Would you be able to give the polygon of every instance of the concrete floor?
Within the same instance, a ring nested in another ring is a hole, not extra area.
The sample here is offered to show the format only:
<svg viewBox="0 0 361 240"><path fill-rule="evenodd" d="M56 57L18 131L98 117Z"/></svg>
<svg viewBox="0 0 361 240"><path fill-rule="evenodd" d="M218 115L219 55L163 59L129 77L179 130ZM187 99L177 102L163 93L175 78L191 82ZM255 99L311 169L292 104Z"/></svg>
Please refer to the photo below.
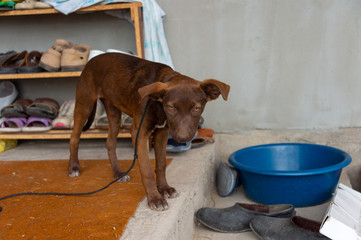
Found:
<svg viewBox="0 0 361 240"><path fill-rule="evenodd" d="M187 239L199 240L204 239L236 239L253 240L257 239L252 232L236 234L227 234L217 233L194 223L194 212L203 207L228 207L237 202L253 202L246 198L241 187L231 197L223 198L219 197L215 190L214 180L216 168L221 160L227 162L229 154L241 148L261 144L284 142L302 142L322 144L339 148L349 153L353 159L352 163L345 168L340 181L345 184L351 186L360 191L361 153L361 141L360 143L361 129L341 129L327 132L305 131L282 131L260 130L251 131L238 134L216 134L216 144L210 144L198 149L193 149L187 152L179 154L167 154L174 159L167 169L168 182L178 190L180 194L179 198L168 200L170 209L164 212L156 212L148 209L145 199L140 203L137 210L128 223L121 239L178 239L182 240ZM32 141L20 141L19 146L0 154L0 160L36 160L69 159L68 140L34 140ZM92 140L85 139L81 141L79 159L107 159L104 139ZM298 215L321 221L323 217L328 203L312 207L296 209ZM129 139L119 139L117 149L118 159L131 159L133 155L132 145ZM149 157L154 157L152 151Z"/></svg>

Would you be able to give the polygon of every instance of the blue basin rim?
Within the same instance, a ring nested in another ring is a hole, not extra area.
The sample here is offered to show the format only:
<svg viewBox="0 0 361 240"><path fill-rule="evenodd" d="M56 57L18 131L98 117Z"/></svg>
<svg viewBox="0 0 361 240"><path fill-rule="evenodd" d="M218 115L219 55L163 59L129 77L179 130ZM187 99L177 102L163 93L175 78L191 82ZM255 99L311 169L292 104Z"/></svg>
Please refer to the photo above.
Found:
<svg viewBox="0 0 361 240"><path fill-rule="evenodd" d="M267 144L248 147L239 150L231 154L229 158L229 162L240 170L254 173L259 174L277 176L304 176L311 175L322 174L339 170L347 166L351 162L351 158L349 154L339 149L333 147L322 145L302 143L276 143L274 144ZM266 148L274 146L310 146L317 147L330 150L338 153L344 156L344 160L337 164L326 167L311 169L291 171L270 170L266 170L248 166L241 163L235 159L235 155L248 150L253 150L259 148Z"/></svg>

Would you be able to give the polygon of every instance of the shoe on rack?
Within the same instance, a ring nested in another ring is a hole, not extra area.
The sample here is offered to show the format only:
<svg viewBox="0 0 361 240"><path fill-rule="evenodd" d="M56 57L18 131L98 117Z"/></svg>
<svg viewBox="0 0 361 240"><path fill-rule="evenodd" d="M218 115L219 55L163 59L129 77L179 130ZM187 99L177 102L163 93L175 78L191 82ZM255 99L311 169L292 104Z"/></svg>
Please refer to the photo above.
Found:
<svg viewBox="0 0 361 240"><path fill-rule="evenodd" d="M0 81L0 109L1 109L12 103L16 98L18 96L18 92L15 86L12 82L8 81Z"/></svg>
<svg viewBox="0 0 361 240"><path fill-rule="evenodd" d="M22 118L20 117L27 118L29 115L25 112L26 107L33 103L34 102L30 99L26 99L20 98L16 100L16 101L9 105L5 106L2 108L1 109L1 115L2 117L11 118Z"/></svg>
<svg viewBox="0 0 361 240"><path fill-rule="evenodd" d="M12 74L17 73L19 68L25 66L26 61L28 54L28 52L27 51L24 51L20 52L8 55L3 61L0 66L0 74Z"/></svg>
<svg viewBox="0 0 361 240"><path fill-rule="evenodd" d="M15 9L18 10L23 10L38 9L42 9L51 8L53 7L49 4L44 2L42 2L38 0L24 0L24 1L15 5Z"/></svg>
<svg viewBox="0 0 361 240"><path fill-rule="evenodd" d="M89 54L91 50L90 46L86 44L76 44L74 47L70 48L64 50L61 59L61 67L62 71L79 71L83 70L85 66L88 61Z"/></svg>
<svg viewBox="0 0 361 240"><path fill-rule="evenodd" d="M12 133L17 132L21 132L25 126L27 122L27 119L25 118L1 118L0 121L0 132L8 132Z"/></svg>
<svg viewBox="0 0 361 240"><path fill-rule="evenodd" d="M301 240L313 240L330 239L319 232L320 227L321 223L316 221L304 218L299 216L295 216L291 218L283 218L285 219L263 216L259 216L251 220L250 227L255 234L261 239L274 240L284 239Z"/></svg>
<svg viewBox="0 0 361 240"><path fill-rule="evenodd" d="M106 52L109 53L121 53L130 55L135 56L137 56L131 51L126 52L121 50L115 49L107 49Z"/></svg>
<svg viewBox="0 0 361 240"><path fill-rule="evenodd" d="M58 116L54 119L52 123L52 127L56 129L69 129L72 127L73 115L74 117L75 100L69 100L67 101L66 101L61 105Z"/></svg>
<svg viewBox="0 0 361 240"><path fill-rule="evenodd" d="M22 131L27 132L42 132L51 130L52 126L52 120L48 118L34 117L29 117L26 124L22 129Z"/></svg>
<svg viewBox="0 0 361 240"><path fill-rule="evenodd" d="M56 39L56 44L47 50L42 56L39 63L40 67L41 67L47 71L51 72L55 72L60 71L62 54L64 50L71 48L73 45L72 43L66 40L62 39Z"/></svg>
<svg viewBox="0 0 361 240"><path fill-rule="evenodd" d="M22 67L18 68L18 73L35 73L45 71L39 65L40 60L42 56L42 53L38 51L31 51L26 57L24 65Z"/></svg>
<svg viewBox="0 0 361 240"><path fill-rule="evenodd" d="M50 3L43 2L38 0L38 1L35 2L34 7L36 9L44 9L53 8L52 5L48 4Z"/></svg>
<svg viewBox="0 0 361 240"><path fill-rule="evenodd" d="M13 50L9 50L11 51L8 51L4 53L0 53L0 64L1 66L3 62L10 56L15 54L17 53Z"/></svg>
<svg viewBox="0 0 361 240"><path fill-rule="evenodd" d="M10 11L15 9L16 2L14 1L0 1L0 11Z"/></svg>
<svg viewBox="0 0 361 240"><path fill-rule="evenodd" d="M59 109L59 105L57 101L51 98L45 97L43 98L38 98L33 101L30 105L26 107L25 112L30 116L42 118L46 118L53 119L57 117Z"/></svg>
<svg viewBox="0 0 361 240"><path fill-rule="evenodd" d="M258 204L237 203L231 207L225 208L202 208L197 211L195 215L196 220L205 226L211 229L219 232L223 232L234 233L247 231L251 230L249 224L252 219L258 216L271 216L275 218L290 218L295 214L294 210L294 206L287 204L268 205ZM281 239L289 239L287 238L278 238Z"/></svg>
<svg viewBox="0 0 361 240"><path fill-rule="evenodd" d="M97 56L105 53L104 51L98 50L92 49L94 50L91 50L88 57L88 61L93 58Z"/></svg>

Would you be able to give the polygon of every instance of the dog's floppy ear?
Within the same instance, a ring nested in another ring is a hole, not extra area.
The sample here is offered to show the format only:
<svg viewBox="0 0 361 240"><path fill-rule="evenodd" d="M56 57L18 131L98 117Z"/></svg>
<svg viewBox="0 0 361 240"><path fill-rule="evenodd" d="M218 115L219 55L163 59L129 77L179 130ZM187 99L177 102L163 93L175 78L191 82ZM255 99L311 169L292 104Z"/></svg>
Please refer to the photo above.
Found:
<svg viewBox="0 0 361 240"><path fill-rule="evenodd" d="M140 94L140 98L142 102L145 97L149 97L153 100L157 101L161 101L163 96L165 93L166 89L168 86L167 84L160 82L155 82L157 83L153 83L138 89L138 93Z"/></svg>
<svg viewBox="0 0 361 240"><path fill-rule="evenodd" d="M228 94L230 90L230 86L217 80L213 79L205 79L200 85L201 88L207 96L207 101L209 101L217 99L219 97L220 93L225 101L226 100L228 99Z"/></svg>

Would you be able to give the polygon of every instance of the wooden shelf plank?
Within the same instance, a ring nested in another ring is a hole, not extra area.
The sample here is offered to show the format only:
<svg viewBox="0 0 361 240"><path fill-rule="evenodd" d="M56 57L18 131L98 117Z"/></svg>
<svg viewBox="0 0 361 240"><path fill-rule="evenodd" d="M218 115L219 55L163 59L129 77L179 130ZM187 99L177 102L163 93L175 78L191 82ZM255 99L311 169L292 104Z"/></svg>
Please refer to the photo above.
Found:
<svg viewBox="0 0 361 240"><path fill-rule="evenodd" d="M123 10L127 9L130 10L132 20L134 21L135 28L136 44L138 57L144 57L143 38L143 21L141 11L142 3L138 2L124 2L120 3L116 3L104 5L98 5L80 9L75 12L88 12L114 10ZM45 132L31 132L9 133L0 133L0 139L32 139L30 140L39 139L69 139L71 135L71 130L52 130ZM9 79L18 79L55 78L76 77L80 77L81 72L44 72L40 73L12 74L0 74L0 80ZM53 8L49 9L16 10L8 11L0 11L0 17L5 16L20 16L31 15L54 14L59 14L60 12ZM82 133L81 138L107 138L107 131L97 130L89 130ZM131 138L129 131L121 130L118 135L118 138Z"/></svg>
<svg viewBox="0 0 361 240"><path fill-rule="evenodd" d="M15 139L30 140L39 139L37 140L44 139L70 139L71 131L73 130L49 130L51 131L41 132L31 132L9 133L0 133L0 139ZM108 132L104 130L89 130L87 131L82 133L81 137L82 139L107 138L108 134ZM118 135L118 138L130 138L131 136L129 132L125 130L121 130Z"/></svg>
<svg viewBox="0 0 361 240"><path fill-rule="evenodd" d="M104 5L98 5L80 9L75 12L87 12L100 11L113 10L130 9L134 7L142 7L142 4L139 2L133 2L129 3L116 3ZM49 8L51 9L41 9L21 10L0 11L0 16L12 16L31 15L52 14L59 14L60 12L53 8Z"/></svg>
<svg viewBox="0 0 361 240"><path fill-rule="evenodd" d="M26 79L45 78L56 78L75 77L80 77L81 73L81 71L77 71L75 72L48 72L32 73L28 73L8 74L0 74L0 80L3 79Z"/></svg>

